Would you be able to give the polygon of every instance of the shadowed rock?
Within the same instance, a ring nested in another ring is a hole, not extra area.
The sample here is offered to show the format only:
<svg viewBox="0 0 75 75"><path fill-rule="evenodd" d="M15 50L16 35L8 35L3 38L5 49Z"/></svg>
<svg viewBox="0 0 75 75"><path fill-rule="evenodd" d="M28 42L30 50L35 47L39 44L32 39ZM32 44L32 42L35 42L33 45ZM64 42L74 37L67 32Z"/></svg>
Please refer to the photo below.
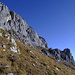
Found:
<svg viewBox="0 0 75 75"><path fill-rule="evenodd" d="M56 60L60 61L64 61L72 64L75 65L75 62L71 52L70 49L66 48L62 51L59 49L54 49L50 48L46 50L46 49L41 50L44 54L50 57L53 57L57 59ZM52 55L53 56L51 56L51 55Z"/></svg>

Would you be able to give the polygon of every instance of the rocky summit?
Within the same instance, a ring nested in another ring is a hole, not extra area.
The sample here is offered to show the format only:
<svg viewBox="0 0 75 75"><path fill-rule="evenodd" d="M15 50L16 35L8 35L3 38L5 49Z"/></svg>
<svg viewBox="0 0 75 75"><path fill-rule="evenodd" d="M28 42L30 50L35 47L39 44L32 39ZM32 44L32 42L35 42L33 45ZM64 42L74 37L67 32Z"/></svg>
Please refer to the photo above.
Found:
<svg viewBox="0 0 75 75"><path fill-rule="evenodd" d="M11 34L18 39L24 42L24 44L34 47L38 47L36 46L41 47L47 48L48 47L47 43L44 38L37 34L36 32L32 27L28 26L27 22L25 22L23 18L19 17L21 16L15 13L17 12L11 11L10 12L7 6L6 6L2 3L0 3L0 29L6 30L9 31L10 35Z"/></svg>
<svg viewBox="0 0 75 75"><path fill-rule="evenodd" d="M70 49L69 48L65 48L64 50L48 48L48 45L45 39L38 34L36 32L32 27L28 26L28 24L24 19L19 16L21 15L15 14L17 13L13 11L9 11L8 7L2 3L0 1L0 75L75 75L75 62Z"/></svg>
<svg viewBox="0 0 75 75"><path fill-rule="evenodd" d="M63 50L57 49L47 48L49 49L42 49L41 51L46 55L50 57L52 57L56 59L58 61L62 61L67 62L71 64L75 65L75 62L71 52L70 49L66 48L62 51Z"/></svg>

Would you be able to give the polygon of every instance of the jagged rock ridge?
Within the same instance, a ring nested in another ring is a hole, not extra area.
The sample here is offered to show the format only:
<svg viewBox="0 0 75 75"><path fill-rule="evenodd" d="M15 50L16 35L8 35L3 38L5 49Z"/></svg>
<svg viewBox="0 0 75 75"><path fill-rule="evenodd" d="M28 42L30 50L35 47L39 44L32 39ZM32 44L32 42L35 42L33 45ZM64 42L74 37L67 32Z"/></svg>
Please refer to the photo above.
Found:
<svg viewBox="0 0 75 75"><path fill-rule="evenodd" d="M27 22L25 22L23 18L19 17L21 16L15 13L17 12L11 11L10 12L7 6L6 6L2 3L0 3L0 29L2 29L7 31L13 36L17 38L15 39L18 39L24 42L24 44L34 47L41 47L48 48L48 47L47 43L43 37L39 36L36 32L32 27L28 26ZM63 60L73 64L75 64L73 57L69 49L65 49L64 51L60 51L59 49L49 49L47 50L41 50L43 53L49 56L55 57L57 60Z"/></svg>
<svg viewBox="0 0 75 75"><path fill-rule="evenodd" d="M15 13L17 12L11 11L10 12L7 6L6 6L2 3L0 3L0 29L6 30L10 32L9 33L16 37L18 39L19 39L24 42L24 44L34 47L39 47L37 46L42 47L43 47L47 48L47 46L48 48L47 43L43 37L39 36L36 32L32 27L28 26L27 22L25 22L23 18L19 17L21 16Z"/></svg>
<svg viewBox="0 0 75 75"><path fill-rule="evenodd" d="M75 65L75 62L71 52L70 49L66 48L62 51L60 49L56 49L48 48L50 49L45 49L41 50L44 54L50 57L52 57L56 59L58 61L62 61L70 63L74 65Z"/></svg>

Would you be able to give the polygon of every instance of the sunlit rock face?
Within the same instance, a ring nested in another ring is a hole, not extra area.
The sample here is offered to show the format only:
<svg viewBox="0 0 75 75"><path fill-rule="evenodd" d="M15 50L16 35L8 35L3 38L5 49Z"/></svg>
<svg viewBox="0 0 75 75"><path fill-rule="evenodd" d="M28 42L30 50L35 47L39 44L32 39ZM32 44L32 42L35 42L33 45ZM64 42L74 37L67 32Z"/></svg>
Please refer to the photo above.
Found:
<svg viewBox="0 0 75 75"><path fill-rule="evenodd" d="M13 11L9 11L8 7L6 6L2 3L0 3L0 29L6 30L10 32L9 33L18 39L24 42L24 44L34 47L39 47L37 46L47 48L48 47L47 43L43 37L39 36L33 28L28 26L28 23L24 21L24 19L19 16L21 15L15 14L17 13Z"/></svg>
<svg viewBox="0 0 75 75"><path fill-rule="evenodd" d="M47 42L46 42L44 38L37 34L36 31L31 27L27 25L29 24L25 21L24 20L24 19L20 17L21 16L15 13L17 12L13 11L9 11L8 7L6 6L2 3L0 3L0 29L2 29L8 31L9 33L10 34L17 39L19 39L21 42L22 40L25 45L28 45L32 47L41 47L48 48ZM51 56L55 58L60 61L61 60L67 61L68 62L74 64L74 60L72 55L70 51L71 50L67 48L62 51L58 49L51 49L51 48L47 50L40 50L46 55ZM20 50L17 50L16 44L14 40L9 37L7 38L10 42L10 38L12 42L15 46L13 47L11 47L11 51L15 52L18 53L16 52L20 53ZM2 33L0 33L0 36L2 36Z"/></svg>

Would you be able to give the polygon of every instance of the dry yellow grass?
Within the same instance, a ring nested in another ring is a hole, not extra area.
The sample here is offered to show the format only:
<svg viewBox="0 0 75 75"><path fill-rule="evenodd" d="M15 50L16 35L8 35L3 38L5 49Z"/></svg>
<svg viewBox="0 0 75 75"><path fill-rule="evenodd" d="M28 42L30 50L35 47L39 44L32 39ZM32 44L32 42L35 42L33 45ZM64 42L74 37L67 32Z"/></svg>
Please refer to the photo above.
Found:
<svg viewBox="0 0 75 75"><path fill-rule="evenodd" d="M7 38L9 37L5 37L5 34L8 34L7 30L6 32L2 30L0 30L0 33L2 33L2 36L0 36L0 45L6 45L6 48L2 47L0 47L0 75L8 75L8 73L13 73L15 75L75 75L75 67L67 63L62 62L58 62L54 59L46 56L47 55L41 54L39 50L43 48L34 48L24 45L21 41L17 40L16 39L17 47L20 51L20 53L15 53L11 51L10 52L10 47L14 46L11 41L8 41Z"/></svg>

